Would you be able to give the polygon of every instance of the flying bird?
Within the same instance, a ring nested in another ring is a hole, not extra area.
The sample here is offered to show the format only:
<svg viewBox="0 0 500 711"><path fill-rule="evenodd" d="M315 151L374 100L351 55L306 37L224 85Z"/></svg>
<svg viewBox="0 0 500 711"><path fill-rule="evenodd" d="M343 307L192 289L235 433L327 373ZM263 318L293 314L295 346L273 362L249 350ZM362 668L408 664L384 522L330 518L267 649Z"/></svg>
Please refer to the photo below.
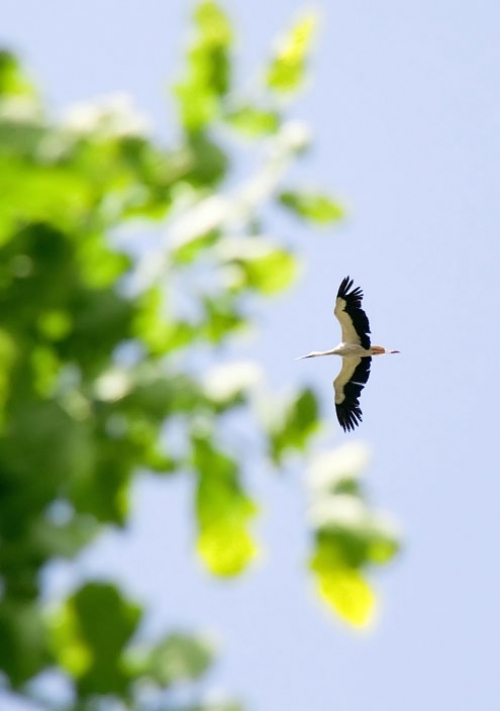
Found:
<svg viewBox="0 0 500 711"><path fill-rule="evenodd" d="M339 355L343 359L341 371L333 383L335 395L335 403L337 418L344 431L351 431L362 422L362 413L359 403L359 397L369 378L372 356L378 355L400 353L396 350L388 350L383 347L371 345L369 321L362 307L363 291L358 287L353 289L353 280L346 276L341 283L337 295L334 313L340 323L342 331L342 342L333 349L321 352L314 351L297 359L301 359L330 355Z"/></svg>

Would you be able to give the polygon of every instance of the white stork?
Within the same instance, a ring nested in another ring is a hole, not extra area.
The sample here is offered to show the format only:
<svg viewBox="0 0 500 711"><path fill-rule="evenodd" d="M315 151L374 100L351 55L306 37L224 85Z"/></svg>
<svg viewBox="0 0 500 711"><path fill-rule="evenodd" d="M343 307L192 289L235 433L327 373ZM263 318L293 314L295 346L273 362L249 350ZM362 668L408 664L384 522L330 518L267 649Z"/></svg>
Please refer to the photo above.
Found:
<svg viewBox="0 0 500 711"><path fill-rule="evenodd" d="M353 280L346 276L342 281L338 291L334 312L341 325L342 333L342 342L333 349L322 352L312 352L297 359L331 355L340 355L343 359L342 368L334 383L336 413L339 422L344 431L352 431L362 420L362 413L359 403L359 397L370 375L371 357L375 355L400 353L396 350L388 350L383 347L371 345L369 320L361 306L363 293L359 287L353 289Z"/></svg>

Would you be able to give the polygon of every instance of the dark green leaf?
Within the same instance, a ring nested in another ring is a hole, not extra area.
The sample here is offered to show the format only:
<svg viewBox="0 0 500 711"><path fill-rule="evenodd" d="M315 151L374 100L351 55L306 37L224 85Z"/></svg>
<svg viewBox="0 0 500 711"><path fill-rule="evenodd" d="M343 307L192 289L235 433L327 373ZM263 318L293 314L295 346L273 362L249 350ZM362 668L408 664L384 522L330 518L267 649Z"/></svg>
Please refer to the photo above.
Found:
<svg viewBox="0 0 500 711"><path fill-rule="evenodd" d="M5 599L0 602L0 667L6 674L12 686L19 687L25 682L44 668L49 662L43 625L39 608L34 604Z"/></svg>
<svg viewBox="0 0 500 711"><path fill-rule="evenodd" d="M54 651L62 666L78 678L78 688L83 697L94 694L115 694L125 698L130 680L124 660L124 652L136 630L141 617L141 608L122 597L121 593L114 586L97 583L88 583L77 591L52 619L53 643Z"/></svg>

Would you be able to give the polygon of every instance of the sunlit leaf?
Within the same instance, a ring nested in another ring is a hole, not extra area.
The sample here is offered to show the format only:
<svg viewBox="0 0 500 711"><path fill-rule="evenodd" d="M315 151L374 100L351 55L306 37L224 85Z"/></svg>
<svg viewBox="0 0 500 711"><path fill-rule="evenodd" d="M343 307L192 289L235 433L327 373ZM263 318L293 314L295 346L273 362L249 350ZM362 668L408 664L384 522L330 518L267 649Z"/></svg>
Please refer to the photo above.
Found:
<svg viewBox="0 0 500 711"><path fill-rule="evenodd" d="M294 25L288 35L284 36L279 43L277 51L268 68L266 79L268 86L275 91L284 93L296 91L303 82L305 72L307 56L310 46L313 32L316 22L315 14L306 14L301 20Z"/></svg>
<svg viewBox="0 0 500 711"><path fill-rule="evenodd" d="M256 556L258 549L253 539L246 529L245 524L235 521L219 521L202 528L197 541L197 548L200 555L207 567L213 574L224 577L231 577L242 573Z"/></svg>
<svg viewBox="0 0 500 711"><path fill-rule="evenodd" d="M279 128L281 120L279 115L276 111L261 109L249 104L248 104L232 110L225 115L225 119L230 125L243 134L251 138L255 138L276 133Z"/></svg>
<svg viewBox="0 0 500 711"><path fill-rule="evenodd" d="M60 362L53 349L43 346L38 346L31 352L31 362L33 370L33 377L34 387L41 396L46 397L52 394L57 384L57 379L60 368Z"/></svg>
<svg viewBox="0 0 500 711"><path fill-rule="evenodd" d="M92 651L80 632L77 612L69 600L65 605L53 612L49 617L50 643L55 657L63 669L76 677L82 677L92 665Z"/></svg>
<svg viewBox="0 0 500 711"><path fill-rule="evenodd" d="M345 568L340 568L335 570L318 573L318 589L321 596L330 607L345 621L355 627L364 628L373 621L376 610L376 599L373 591L359 572L353 569Z"/></svg>
<svg viewBox="0 0 500 711"><path fill-rule="evenodd" d="M70 313L66 310L60 309L51 309L41 314L38 320L38 326L41 333L47 338L54 341L57 341L67 336L71 329L71 324L72 322Z"/></svg>
<svg viewBox="0 0 500 711"><path fill-rule="evenodd" d="M64 168L53 168L33 166L28 167L10 158L3 160L0 155L0 212L4 213L13 220L47 221L63 228L74 225L80 221L91 203L93 187L75 172Z"/></svg>
<svg viewBox="0 0 500 711"><path fill-rule="evenodd" d="M257 507L244 491L239 480L239 474L236 462L223 452L216 450L206 438L195 437L194 442L194 465L199 474L196 509L200 529L197 544L198 551L205 564L212 573L222 576L233 576L243 572L256 555L257 548L248 529L250 523L257 511Z"/></svg>
<svg viewBox="0 0 500 711"><path fill-rule="evenodd" d="M177 98L181 108L181 116L184 126L190 131L198 131L208 123L215 115L217 108L217 101L215 95L199 88L196 83L186 83L177 85L176 90Z"/></svg>

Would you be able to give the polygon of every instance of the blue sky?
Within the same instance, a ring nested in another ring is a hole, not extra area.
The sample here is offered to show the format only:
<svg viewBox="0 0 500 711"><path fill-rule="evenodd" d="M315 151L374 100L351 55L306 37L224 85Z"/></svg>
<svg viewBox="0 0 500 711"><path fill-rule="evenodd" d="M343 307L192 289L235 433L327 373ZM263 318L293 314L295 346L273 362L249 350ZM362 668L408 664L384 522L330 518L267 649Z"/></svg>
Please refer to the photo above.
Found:
<svg viewBox="0 0 500 711"><path fill-rule="evenodd" d="M399 561L376 579L384 601L381 619L373 634L360 636L345 629L315 600L301 564L307 553L304 488L299 474L278 481L261 475L256 485L268 504L259 530L268 552L254 573L230 585L209 580L190 560L189 499L183 482L167 484L151 479L137 489L134 529L120 540L110 535L95 554L82 560L80 573L115 572L135 597L154 603L150 631L177 624L217 631L223 645L220 661L207 686L231 689L256 710L420 711L424 709L493 710L500 707L498 672L500 638L498 551L500 515L496 354L499 350L500 270L499 212L500 164L500 5L492 0L403 3L396 1L354 0L318 5L323 20L309 90L294 111L315 129L316 148L301 166L300 177L308 185L327 185L350 206L350 219L333 234L314 234L286 220L278 229L293 231L307 258L302 280L292 294L266 311L262 336L255 350L276 389L312 381L324 395L325 412L332 403L331 381L340 365L328 359L295 363L293 356L334 346L339 335L331 312L338 283L348 273L363 287L375 342L402 350L400 356L375 361L363 398L364 424L354 438L369 442L374 456L366 480L375 503L395 513L405 528L407 547ZM0 40L22 53L55 108L116 90L131 92L164 133L170 121L162 91L180 67L182 40L186 36L188 5L181 2L98 0L74 3L3 0ZM250 68L264 59L273 38L301 8L300 3L232 0L225 4L239 29L242 65ZM332 407L332 444L346 439L333 425Z"/></svg>

